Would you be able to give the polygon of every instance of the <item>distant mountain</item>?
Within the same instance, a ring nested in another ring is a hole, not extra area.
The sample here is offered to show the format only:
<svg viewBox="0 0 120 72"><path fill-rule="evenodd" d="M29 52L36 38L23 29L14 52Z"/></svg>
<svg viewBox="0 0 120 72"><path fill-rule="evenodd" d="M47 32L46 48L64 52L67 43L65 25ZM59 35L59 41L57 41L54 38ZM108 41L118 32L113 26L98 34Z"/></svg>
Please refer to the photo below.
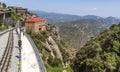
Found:
<svg viewBox="0 0 120 72"><path fill-rule="evenodd" d="M57 24L55 25L59 26L60 30L61 38L65 41L73 48L79 48L83 46L85 43L86 45L86 42L90 40L90 38L95 36L105 29L109 28L112 24L118 24L120 21L120 19L117 19L113 17L109 17L105 18L99 16L91 15L82 16L72 15L66 14L54 13L50 13L42 11L39 11L35 10L37 11L32 11L30 12L35 13L40 16L46 19L48 23Z"/></svg>
<svg viewBox="0 0 120 72"><path fill-rule="evenodd" d="M75 72L120 72L120 24L118 25L113 25L108 29L104 31L95 37L90 40L90 41L86 43L84 47L80 48L77 52L73 67L74 71Z"/></svg>
<svg viewBox="0 0 120 72"><path fill-rule="evenodd" d="M118 24L120 21L119 17L118 19L114 17L110 17L104 18L99 16L91 15L80 16L76 15L63 14L59 13L51 13L37 10L32 10L29 12L35 13L40 16L46 19L47 21L47 22L51 23L56 24L60 22L65 22L77 20L82 19L89 19L100 20L98 21L103 22L109 25L110 26L113 24Z"/></svg>
<svg viewBox="0 0 120 72"><path fill-rule="evenodd" d="M113 24L118 24L120 21L120 19L114 18L116 17L110 17L104 18L97 16L91 15L87 15L80 18L83 19L90 19L99 20L101 22L105 23L109 26L111 26Z"/></svg>
<svg viewBox="0 0 120 72"><path fill-rule="evenodd" d="M63 14L57 13L52 13L41 11L36 10L32 11L32 9L30 12L34 13L46 19L47 21L47 22L55 24L61 22L73 21L81 18L80 16L74 15Z"/></svg>
<svg viewBox="0 0 120 72"><path fill-rule="evenodd" d="M115 17L108 17L102 20L102 21L106 23L111 26L113 24L118 24L120 21L120 19L116 19Z"/></svg>

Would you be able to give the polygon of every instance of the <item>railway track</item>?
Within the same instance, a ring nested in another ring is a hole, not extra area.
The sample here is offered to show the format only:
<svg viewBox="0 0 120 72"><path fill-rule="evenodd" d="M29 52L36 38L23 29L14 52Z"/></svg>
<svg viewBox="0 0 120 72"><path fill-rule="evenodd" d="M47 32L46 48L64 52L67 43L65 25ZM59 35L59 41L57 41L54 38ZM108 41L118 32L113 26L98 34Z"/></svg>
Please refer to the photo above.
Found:
<svg viewBox="0 0 120 72"><path fill-rule="evenodd" d="M8 29L8 31L1 33L0 32L0 36L1 36L6 33L10 31Z"/></svg>
<svg viewBox="0 0 120 72"><path fill-rule="evenodd" d="M1 36L10 31L11 30L15 29L13 28L10 29L0 33L0 37Z"/></svg>
<svg viewBox="0 0 120 72"><path fill-rule="evenodd" d="M9 31L9 35L7 44L4 52L0 61L0 72L7 72L9 68L11 60L13 48L13 42L14 42L13 38L14 40L13 35L13 29L12 29L10 30Z"/></svg>

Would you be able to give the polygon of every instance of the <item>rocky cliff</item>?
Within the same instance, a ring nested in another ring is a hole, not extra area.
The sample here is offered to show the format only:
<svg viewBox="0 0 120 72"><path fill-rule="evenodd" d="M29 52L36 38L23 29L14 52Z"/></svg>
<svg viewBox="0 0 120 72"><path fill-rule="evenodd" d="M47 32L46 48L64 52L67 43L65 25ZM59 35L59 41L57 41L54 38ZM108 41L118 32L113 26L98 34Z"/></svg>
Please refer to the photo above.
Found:
<svg viewBox="0 0 120 72"><path fill-rule="evenodd" d="M54 25L50 24L47 25L47 30L45 31L43 31L37 34L35 33L28 32L34 41L36 45L37 46L40 53L45 63L50 65L54 67L55 66L57 66L61 64L63 66L65 66L65 64L68 60L69 54L69 50L67 46L66 46L64 42L61 41L59 33L59 28Z"/></svg>

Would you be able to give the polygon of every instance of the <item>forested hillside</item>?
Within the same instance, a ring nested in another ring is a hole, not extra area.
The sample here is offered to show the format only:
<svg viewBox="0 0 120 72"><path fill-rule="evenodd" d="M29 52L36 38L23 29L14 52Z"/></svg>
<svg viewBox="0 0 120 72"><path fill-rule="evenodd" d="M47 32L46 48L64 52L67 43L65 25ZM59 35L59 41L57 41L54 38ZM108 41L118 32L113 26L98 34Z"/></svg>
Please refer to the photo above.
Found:
<svg viewBox="0 0 120 72"><path fill-rule="evenodd" d="M89 41L87 43L84 47L80 48L76 55L76 59L75 59L73 68L75 72L120 72L120 24L118 25L113 25L108 29L104 31L95 37L93 38Z"/></svg>
<svg viewBox="0 0 120 72"><path fill-rule="evenodd" d="M63 41L64 41L72 47L70 48L79 48L83 46L86 42L90 40L91 37L95 36L102 31L108 27L108 25L102 22L97 21L99 20L87 19L83 19L79 20L73 21L68 22L60 23L58 25L60 29L60 34Z"/></svg>

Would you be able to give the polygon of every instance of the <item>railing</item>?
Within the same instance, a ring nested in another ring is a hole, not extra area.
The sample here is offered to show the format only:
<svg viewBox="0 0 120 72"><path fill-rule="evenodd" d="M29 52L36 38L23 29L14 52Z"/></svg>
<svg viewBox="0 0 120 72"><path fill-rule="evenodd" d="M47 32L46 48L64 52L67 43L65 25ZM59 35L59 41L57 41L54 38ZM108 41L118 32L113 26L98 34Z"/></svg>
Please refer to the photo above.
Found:
<svg viewBox="0 0 120 72"><path fill-rule="evenodd" d="M46 72L46 69L43 62L39 52L34 42L29 35L25 33L25 35L28 39L32 46L36 55L37 61L38 61L41 72Z"/></svg>

